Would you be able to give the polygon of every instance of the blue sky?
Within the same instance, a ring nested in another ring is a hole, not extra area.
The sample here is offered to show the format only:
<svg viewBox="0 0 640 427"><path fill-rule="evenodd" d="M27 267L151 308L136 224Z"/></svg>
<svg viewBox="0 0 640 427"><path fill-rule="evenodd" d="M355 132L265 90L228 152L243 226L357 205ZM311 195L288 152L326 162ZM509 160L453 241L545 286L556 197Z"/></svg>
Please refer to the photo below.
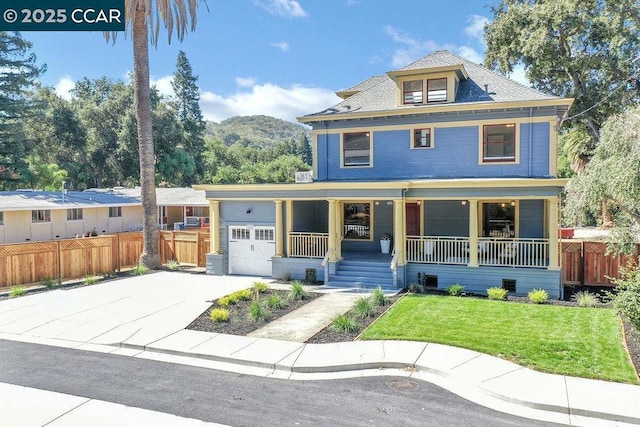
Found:
<svg viewBox="0 0 640 427"><path fill-rule="evenodd" d="M372 75L379 74L401 67L435 50L446 49L476 62L481 62L484 54L482 27L491 16L490 6L499 4L498 0L208 0L208 7L199 8L196 32L187 34L182 44L174 38L170 46L162 35L156 48L150 49L150 70L152 79L163 94L171 95L170 79L175 70L176 57L179 50L185 51L194 71L199 77L202 110L206 120L217 121L237 115L265 114L292 121L298 116L321 110L338 102L334 92L356 84ZM48 68L41 80L44 85L56 87L59 94L66 96L75 82L84 77L97 78L103 76L124 80L133 66L131 38L122 33L114 44L106 42L101 32L24 32L23 37L32 42L39 63L46 63ZM521 71L512 77L522 81Z"/></svg>

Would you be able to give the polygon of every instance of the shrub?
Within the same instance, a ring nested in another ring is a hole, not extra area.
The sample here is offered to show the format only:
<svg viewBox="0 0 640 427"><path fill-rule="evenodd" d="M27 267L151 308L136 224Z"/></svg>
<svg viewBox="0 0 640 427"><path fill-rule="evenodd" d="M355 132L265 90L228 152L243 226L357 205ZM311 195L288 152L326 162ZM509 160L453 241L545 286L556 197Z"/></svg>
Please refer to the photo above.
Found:
<svg viewBox="0 0 640 427"><path fill-rule="evenodd" d="M264 282L260 281L254 281L252 286L253 290L259 293L264 293L268 291L269 290L269 286Z"/></svg>
<svg viewBox="0 0 640 427"><path fill-rule="evenodd" d="M170 270L175 270L179 268L180 264L177 260L169 260L166 265Z"/></svg>
<svg viewBox="0 0 640 427"><path fill-rule="evenodd" d="M488 299L493 300L499 300L503 301L506 300L508 292L506 289L498 287L492 287L487 289L487 291Z"/></svg>
<svg viewBox="0 0 640 427"><path fill-rule="evenodd" d="M531 302L538 304L542 304L546 303L549 297L548 293L543 289L534 289L528 293L528 297Z"/></svg>
<svg viewBox="0 0 640 427"><path fill-rule="evenodd" d="M210 318L213 322L217 323L224 322L228 321L229 317L229 313L228 309L222 308L215 308L210 311Z"/></svg>
<svg viewBox="0 0 640 427"><path fill-rule="evenodd" d="M370 298L362 297L357 299L354 307L354 311L356 312L358 317L363 318L367 318L373 316L375 312Z"/></svg>
<svg viewBox="0 0 640 427"><path fill-rule="evenodd" d="M273 294L268 296L264 302L265 306L269 308L276 309L281 309L287 306L287 302L280 297L279 295Z"/></svg>
<svg viewBox="0 0 640 427"><path fill-rule="evenodd" d="M636 270L621 268L621 277L612 281L618 286L609 295L612 300L613 306L617 313L621 315L626 316L635 327L640 330L640 270Z"/></svg>
<svg viewBox="0 0 640 427"><path fill-rule="evenodd" d="M459 284L451 284L447 289L447 291L450 296L454 296L459 297L463 295L464 290L464 286Z"/></svg>
<svg viewBox="0 0 640 427"><path fill-rule="evenodd" d="M24 295L26 293L26 289L24 287L18 286L12 286L9 293L10 297L16 297Z"/></svg>
<svg viewBox="0 0 640 427"><path fill-rule="evenodd" d="M291 283L291 289L288 294L288 299L293 301L294 300L302 300L306 298L308 298L308 294L304 289L301 281L297 280L296 280Z"/></svg>
<svg viewBox="0 0 640 427"><path fill-rule="evenodd" d="M380 285L378 285L378 287L371 292L370 299L372 304L378 306L385 306L385 305L389 304L390 300L385 295Z"/></svg>
<svg viewBox="0 0 640 427"><path fill-rule="evenodd" d="M357 331L359 325L355 320L346 314L343 314L336 317L331 324L331 327L336 331L342 333L348 333Z"/></svg>
<svg viewBox="0 0 640 427"><path fill-rule="evenodd" d="M230 295L233 299L234 298L236 302L239 301L247 301L251 299L252 299L253 294L251 289L244 289L235 292Z"/></svg>
<svg viewBox="0 0 640 427"><path fill-rule="evenodd" d="M139 265L130 271L134 275L142 275L148 272L149 269L145 266L143 265Z"/></svg>
<svg viewBox="0 0 640 427"><path fill-rule="evenodd" d="M577 303L578 306L583 307L595 307L598 302L596 295L587 291L579 291L572 296L572 300Z"/></svg>
<svg viewBox="0 0 640 427"><path fill-rule="evenodd" d="M292 274L289 272L285 272L282 274L281 281L286 282L290 282L292 278Z"/></svg>
<svg viewBox="0 0 640 427"><path fill-rule="evenodd" d="M91 285L96 283L97 282L97 278L94 276L87 276L86 278L85 276L84 283L87 285Z"/></svg>
<svg viewBox="0 0 640 427"><path fill-rule="evenodd" d="M266 308L257 301L253 301L250 305L248 311L248 317L252 320L256 322L269 320L270 312Z"/></svg>
<svg viewBox="0 0 640 427"><path fill-rule="evenodd" d="M418 294L421 293L422 293L422 286L416 283L411 283L409 286L409 292Z"/></svg>
<svg viewBox="0 0 640 427"><path fill-rule="evenodd" d="M238 300L238 299L231 294L231 295L224 296L218 299L218 305L225 308L229 306L229 305L233 305L237 304Z"/></svg>
<svg viewBox="0 0 640 427"><path fill-rule="evenodd" d="M47 289L51 289L55 287L56 285L54 281L55 280L48 278L50 279L46 279L43 284Z"/></svg>

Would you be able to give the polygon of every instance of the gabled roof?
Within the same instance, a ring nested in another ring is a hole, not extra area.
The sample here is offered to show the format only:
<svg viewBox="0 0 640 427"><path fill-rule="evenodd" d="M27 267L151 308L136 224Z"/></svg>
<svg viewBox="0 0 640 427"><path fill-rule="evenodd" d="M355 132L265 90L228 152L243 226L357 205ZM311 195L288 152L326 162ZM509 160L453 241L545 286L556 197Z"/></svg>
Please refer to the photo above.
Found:
<svg viewBox="0 0 640 427"><path fill-rule="evenodd" d="M206 199L205 192L201 190L195 190L190 187L183 187L179 188L156 188L156 204L159 206L210 206ZM126 194L139 199L141 197L140 188L119 190L121 193Z"/></svg>
<svg viewBox="0 0 640 427"><path fill-rule="evenodd" d="M494 72L480 65L447 51L442 50L434 52L398 70L392 71L383 76L376 76L337 94L358 91L338 104L322 111L298 118L302 123L328 119L346 119L352 116L360 118L364 116L413 114L448 109L505 108L497 104L526 103L533 105L549 105L570 107L572 100L542 93ZM430 71L430 69L454 69L467 74L468 78L461 78L454 103L398 105L398 87L392 76L410 74L418 70Z"/></svg>
<svg viewBox="0 0 640 427"><path fill-rule="evenodd" d="M346 100L348 98L362 91L366 90L379 83L387 77L383 75L376 75L378 76L373 76L362 82L356 85L344 90L336 92L336 95Z"/></svg>

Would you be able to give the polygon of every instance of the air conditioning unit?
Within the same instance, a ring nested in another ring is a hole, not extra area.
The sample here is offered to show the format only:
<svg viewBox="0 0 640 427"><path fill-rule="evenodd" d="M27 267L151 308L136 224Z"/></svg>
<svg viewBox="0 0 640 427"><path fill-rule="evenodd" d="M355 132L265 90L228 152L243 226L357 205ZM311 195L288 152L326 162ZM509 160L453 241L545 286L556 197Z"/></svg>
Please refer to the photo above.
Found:
<svg viewBox="0 0 640 427"><path fill-rule="evenodd" d="M295 183L309 183L313 182L313 172L311 171L297 171L299 172L295 172Z"/></svg>

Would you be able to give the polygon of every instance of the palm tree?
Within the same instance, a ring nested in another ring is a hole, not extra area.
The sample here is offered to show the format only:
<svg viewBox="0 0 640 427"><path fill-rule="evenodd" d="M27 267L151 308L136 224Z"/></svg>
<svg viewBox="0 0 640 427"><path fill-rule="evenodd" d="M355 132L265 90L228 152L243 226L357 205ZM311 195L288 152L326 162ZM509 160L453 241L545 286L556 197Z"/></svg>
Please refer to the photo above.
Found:
<svg viewBox="0 0 640 427"><path fill-rule="evenodd" d="M157 269L161 264L158 237L158 225L155 185L155 164L152 134L152 124L149 75L149 41L155 46L157 43L161 20L168 35L169 44L174 30L179 40L183 39L188 27L193 31L196 25L196 11L201 0L125 0L125 13L126 25L131 28L134 54L134 85L140 166L140 178L143 213L143 251L140 257L139 263L151 269ZM116 37L116 33L104 33L107 40Z"/></svg>

